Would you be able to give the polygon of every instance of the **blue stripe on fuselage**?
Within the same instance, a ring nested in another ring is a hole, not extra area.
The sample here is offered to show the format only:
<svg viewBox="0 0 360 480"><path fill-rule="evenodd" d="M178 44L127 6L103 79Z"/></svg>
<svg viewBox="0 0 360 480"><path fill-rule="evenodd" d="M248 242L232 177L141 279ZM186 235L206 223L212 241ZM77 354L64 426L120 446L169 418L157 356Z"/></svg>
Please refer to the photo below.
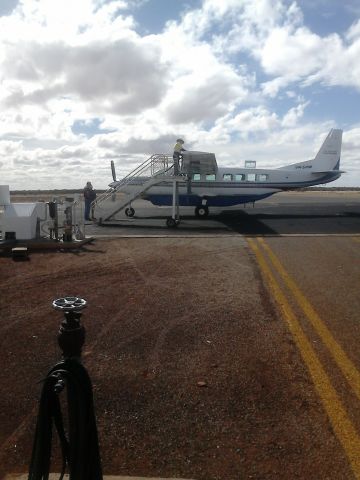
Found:
<svg viewBox="0 0 360 480"><path fill-rule="evenodd" d="M179 195L179 206L201 206L204 199L207 200L207 206L220 207L230 206L252 202L266 198L272 195L274 193L265 193L267 194L255 195L236 195L228 196L224 195L205 197L207 196L187 195ZM155 205L172 205L172 194L159 194L155 195L147 194L142 197Z"/></svg>

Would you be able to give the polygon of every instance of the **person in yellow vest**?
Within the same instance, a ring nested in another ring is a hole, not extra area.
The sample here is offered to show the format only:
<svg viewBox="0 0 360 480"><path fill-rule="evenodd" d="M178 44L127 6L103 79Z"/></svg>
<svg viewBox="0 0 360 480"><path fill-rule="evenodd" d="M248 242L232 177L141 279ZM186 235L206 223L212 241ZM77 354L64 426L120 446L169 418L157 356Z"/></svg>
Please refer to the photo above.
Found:
<svg viewBox="0 0 360 480"><path fill-rule="evenodd" d="M180 173L180 162L182 159L181 153L187 150L183 148L184 143L184 139L178 138L174 147L173 157L174 163L174 174L177 175Z"/></svg>

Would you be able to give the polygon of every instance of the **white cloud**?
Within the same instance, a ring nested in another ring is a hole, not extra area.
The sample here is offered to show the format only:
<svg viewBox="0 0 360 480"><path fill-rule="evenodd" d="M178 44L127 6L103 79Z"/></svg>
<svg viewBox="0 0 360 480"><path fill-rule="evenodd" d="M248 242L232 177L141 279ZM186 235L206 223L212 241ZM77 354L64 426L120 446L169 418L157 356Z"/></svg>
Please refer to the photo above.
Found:
<svg viewBox="0 0 360 480"><path fill-rule="evenodd" d="M353 23L349 29L346 34L346 40L350 43L359 39L360 37L360 20L357 20L357 21Z"/></svg>
<svg viewBox="0 0 360 480"><path fill-rule="evenodd" d="M297 79L308 75L318 69L323 58L321 39L316 35L304 28L300 28L293 32L290 29L282 27L283 28L274 28L265 41L260 54L260 60L265 72L270 75L277 75L284 77Z"/></svg>
<svg viewBox="0 0 360 480"><path fill-rule="evenodd" d="M265 73L273 78L264 83L264 93L273 96L277 94L280 88L286 88L290 85L300 81L309 84L317 82L322 82L328 85L349 86L360 89L360 77L359 73L360 65L360 38L359 21L355 22L343 38L338 33L323 37L312 32L303 23L303 17L298 4L294 2L290 4L275 0L262 0L255 3L245 0L237 4L237 11L240 22L235 22L226 34L217 40L218 47L230 54L246 52L260 63Z"/></svg>
<svg viewBox="0 0 360 480"><path fill-rule="evenodd" d="M146 41L120 40L112 43L90 44L79 47L70 47L64 44L39 45L33 44L10 49L3 64L3 84L11 93L3 100L7 106L18 108L22 104L39 104L45 106L47 102L54 98L71 96L74 100L80 99L87 103L87 109L96 113L115 112L119 114L139 111L159 103L166 86L166 66L158 61L159 51L153 46L149 47ZM14 50L19 50L20 55L14 56Z"/></svg>
<svg viewBox="0 0 360 480"><path fill-rule="evenodd" d="M304 111L309 102L303 102L305 103L301 103L295 107L291 108L284 116L282 120L281 125L286 128L293 127L297 125L304 114Z"/></svg>
<svg viewBox="0 0 360 480"><path fill-rule="evenodd" d="M166 114L171 123L204 122L213 121L231 111L232 111L239 102L246 97L247 92L245 81L239 77L232 71L224 69L224 71L199 80L196 84L192 75L185 77L178 81L171 93L172 100L168 101Z"/></svg>

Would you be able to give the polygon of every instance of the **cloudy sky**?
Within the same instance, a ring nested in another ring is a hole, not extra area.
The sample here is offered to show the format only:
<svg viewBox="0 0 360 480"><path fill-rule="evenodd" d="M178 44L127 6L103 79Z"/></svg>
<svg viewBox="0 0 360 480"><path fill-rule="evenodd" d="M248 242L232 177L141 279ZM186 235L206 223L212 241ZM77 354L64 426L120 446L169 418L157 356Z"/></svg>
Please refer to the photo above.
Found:
<svg viewBox="0 0 360 480"><path fill-rule="evenodd" d="M259 168L274 168L313 157L331 127L344 129L341 167L348 172L335 185L360 187L360 0L22 0L0 0L0 184L9 184L11 189L82 188L88 179L98 188L104 188L111 181L110 160L114 159L119 178L153 153L170 153L178 135L185 139L187 149L215 152L219 166L242 165L246 159L256 160Z"/></svg>

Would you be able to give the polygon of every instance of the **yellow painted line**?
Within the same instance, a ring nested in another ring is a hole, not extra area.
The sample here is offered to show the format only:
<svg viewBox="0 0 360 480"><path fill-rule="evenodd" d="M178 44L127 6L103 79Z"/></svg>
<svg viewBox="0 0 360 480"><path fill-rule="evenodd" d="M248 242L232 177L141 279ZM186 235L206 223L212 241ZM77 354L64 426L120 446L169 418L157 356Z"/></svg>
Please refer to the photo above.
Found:
<svg viewBox="0 0 360 480"><path fill-rule="evenodd" d="M352 237L352 240L356 242L360 243L360 238L354 237Z"/></svg>
<svg viewBox="0 0 360 480"><path fill-rule="evenodd" d="M272 264L279 273L287 286L292 293L299 305L306 315L308 319L320 337L322 341L326 346L351 387L359 399L360 401L360 373L356 367L336 340L307 299L284 268L275 254L265 242L264 240L260 239L260 243L267 253Z"/></svg>
<svg viewBox="0 0 360 480"><path fill-rule="evenodd" d="M334 431L348 458L356 479L360 480L360 438L327 375L322 365L310 343L302 329L286 297L279 286L257 244L252 239L247 239L250 246L256 256L258 263L283 314L285 320L311 376L322 403L333 427Z"/></svg>

